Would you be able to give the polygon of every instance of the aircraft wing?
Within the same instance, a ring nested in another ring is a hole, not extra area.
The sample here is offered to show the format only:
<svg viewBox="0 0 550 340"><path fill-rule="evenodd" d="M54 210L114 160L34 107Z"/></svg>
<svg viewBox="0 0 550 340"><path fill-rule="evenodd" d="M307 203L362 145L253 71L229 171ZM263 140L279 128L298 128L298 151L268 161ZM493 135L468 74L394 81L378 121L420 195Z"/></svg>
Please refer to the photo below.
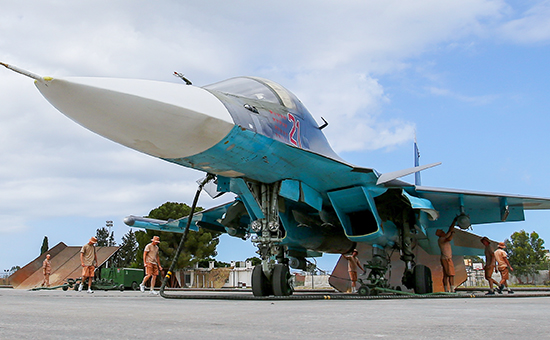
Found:
<svg viewBox="0 0 550 340"><path fill-rule="evenodd" d="M192 220L190 226L190 230L198 231L200 226L201 227L219 232L228 232L222 224L218 222L226 213L229 207L235 204L235 202L230 202L203 211L197 212L192 216ZM135 216L132 215L125 218L124 221L127 226L141 228L149 230L154 230L167 232L182 233L187 225L188 217L183 217L179 219L167 221Z"/></svg>
<svg viewBox="0 0 550 340"><path fill-rule="evenodd" d="M432 223L430 223L430 227L447 228L454 217L461 213L461 208L470 218L471 224L479 224L512 221L524 221L524 210L539 210L550 209L550 198L545 198L516 195L492 193L462 190L446 189L417 186L415 190L419 197L427 199L432 203L434 207L440 214L440 218Z"/></svg>

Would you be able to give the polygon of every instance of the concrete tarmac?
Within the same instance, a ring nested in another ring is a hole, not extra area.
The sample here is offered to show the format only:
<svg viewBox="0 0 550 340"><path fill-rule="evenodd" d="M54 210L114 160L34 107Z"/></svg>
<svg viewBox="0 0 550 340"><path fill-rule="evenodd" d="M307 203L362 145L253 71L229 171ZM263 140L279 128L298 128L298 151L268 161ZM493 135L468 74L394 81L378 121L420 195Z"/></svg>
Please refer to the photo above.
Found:
<svg viewBox="0 0 550 340"><path fill-rule="evenodd" d="M132 291L97 291L93 294L71 290L36 291L0 289L0 339L201 339L379 339L528 339L533 340L550 338L549 308L550 297L520 297L518 292L512 299L504 295L494 298L381 299L377 300L292 300L288 301L196 300L165 299L157 295Z"/></svg>

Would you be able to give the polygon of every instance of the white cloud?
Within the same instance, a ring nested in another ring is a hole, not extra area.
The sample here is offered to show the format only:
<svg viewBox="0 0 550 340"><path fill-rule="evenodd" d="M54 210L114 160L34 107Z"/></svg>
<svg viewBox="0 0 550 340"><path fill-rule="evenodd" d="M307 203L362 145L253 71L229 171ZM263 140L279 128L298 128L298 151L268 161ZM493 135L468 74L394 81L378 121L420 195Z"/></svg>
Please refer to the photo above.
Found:
<svg viewBox="0 0 550 340"><path fill-rule="evenodd" d="M550 39L550 1L544 0L537 3L522 13L519 18L511 20L502 24L498 31L504 38L515 42L528 44L537 43L547 43Z"/></svg>
<svg viewBox="0 0 550 340"><path fill-rule="evenodd" d="M500 97L497 95L489 95L473 96L469 96L454 92L448 89L435 87L430 87L426 90L432 94L438 96L448 97L456 99L460 101L470 103L474 105L484 105L493 102Z"/></svg>
<svg viewBox="0 0 550 340"><path fill-rule="evenodd" d="M317 117L323 117L329 122L329 126L324 130L334 149L338 151L372 150L397 145L412 139L414 135L414 124L398 120L386 120L380 114L380 106L389 101L377 79L363 74L325 72L319 73L300 74L295 80L296 92L311 112Z"/></svg>
<svg viewBox="0 0 550 340"><path fill-rule="evenodd" d="M29 230L29 228L20 217L16 216L10 216L0 215L0 235L4 235L4 237L9 237L9 235L23 233Z"/></svg>

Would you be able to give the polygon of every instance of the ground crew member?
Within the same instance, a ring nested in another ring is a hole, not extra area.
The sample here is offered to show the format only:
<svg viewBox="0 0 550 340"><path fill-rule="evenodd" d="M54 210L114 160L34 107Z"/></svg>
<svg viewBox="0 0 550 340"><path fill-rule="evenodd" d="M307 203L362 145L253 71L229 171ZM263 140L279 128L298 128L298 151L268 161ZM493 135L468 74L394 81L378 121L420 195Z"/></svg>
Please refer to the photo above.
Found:
<svg viewBox="0 0 550 340"><path fill-rule="evenodd" d="M158 294L154 289L156 278L159 274L159 271L163 269L160 264L159 251L158 245L160 242L159 236L154 236L150 243L145 247L143 255L143 260L146 272L146 275L140 285L141 292L145 292L145 284L148 279L151 278L150 294Z"/></svg>
<svg viewBox="0 0 550 340"><path fill-rule="evenodd" d="M435 234L439 237L438 242L439 247L441 251L441 256L440 261L443 268L443 284L445 292L454 292L454 279L455 273L454 264L452 258L452 248L450 243L453 237L455 232L454 227L456 223L458 217L455 217L452 222L446 234L442 229L437 229Z"/></svg>
<svg viewBox="0 0 550 340"><path fill-rule="evenodd" d="M82 291L83 286L88 278L88 293L93 293L92 286L92 282L94 277L95 267L98 263L97 256L95 248L95 244L97 243L97 238L92 236L88 243L84 245L81 249L80 253L80 257L82 269L82 280L78 290Z"/></svg>
<svg viewBox="0 0 550 340"><path fill-rule="evenodd" d="M358 268L360 268L365 274L365 271L358 258L357 259L358 252L355 248L351 255L344 255L344 257L348 262L348 271L351 282L351 293L356 293L357 269Z"/></svg>
<svg viewBox="0 0 550 340"><path fill-rule="evenodd" d="M504 249L506 246L504 242L500 242L498 245L498 249L494 253L496 260L498 264L497 268L501 275L500 285L498 289L499 294L501 294L505 286L509 294L515 293L508 287L507 281L509 278L509 271L514 271L508 260L507 255Z"/></svg>
<svg viewBox="0 0 550 340"><path fill-rule="evenodd" d="M49 282L49 278L51 274L51 267L50 254L47 254L45 259L43 262L43 267L42 265L44 279L41 286L44 287L48 287L50 286Z"/></svg>
<svg viewBox="0 0 550 340"><path fill-rule="evenodd" d="M495 284L498 290L499 284L497 281L492 278L493 272L497 273L496 265L496 261L494 253L490 246L490 242L487 237L483 237L480 241L485 247L485 254L486 262L484 268L485 275L485 279L489 282L489 292L485 295L495 295L493 288Z"/></svg>

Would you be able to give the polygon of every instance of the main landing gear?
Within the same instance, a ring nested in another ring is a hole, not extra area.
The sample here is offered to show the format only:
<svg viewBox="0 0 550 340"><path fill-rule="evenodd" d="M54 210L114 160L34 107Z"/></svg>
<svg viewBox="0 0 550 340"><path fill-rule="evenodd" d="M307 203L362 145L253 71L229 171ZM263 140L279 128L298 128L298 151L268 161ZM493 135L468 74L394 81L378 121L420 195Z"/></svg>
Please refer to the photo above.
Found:
<svg viewBox="0 0 550 340"><path fill-rule="evenodd" d="M429 267L419 264L415 264L414 260L413 245L414 222L415 220L414 213L409 212L409 218L406 218L407 213L404 213L403 223L400 229L400 240L401 258L405 263L405 271L403 275L402 282L408 289L413 289L416 294L425 294L433 292L433 285L431 273Z"/></svg>
<svg viewBox="0 0 550 340"><path fill-rule="evenodd" d="M410 212L405 212L402 219L396 221L399 229L399 241L396 245L401 254L400 258L405 264L405 268L402 279L402 284L408 288L413 289L416 294L427 294L433 292L433 285L430 268L424 265L416 264L414 260L415 256L413 251L414 245L414 214ZM365 265L366 269L370 270L369 274L366 280L358 279L361 285L358 290L359 295L375 295L379 291L391 289L390 285L386 277L386 273L390 267L389 260L384 247L373 244L372 253L372 260ZM392 290L401 290L396 288Z"/></svg>
<svg viewBox="0 0 550 340"><path fill-rule="evenodd" d="M293 290L292 277L289 270L288 259L285 258L285 252L284 247L280 244L283 234L279 219L278 198L279 183L268 184L260 183L251 186L251 190L263 214L264 218L260 218L252 222L252 229L258 236L252 239L252 242L257 244L258 252L262 260L261 265L255 266L252 275L252 288L254 296L267 296L271 295L280 296L288 296L292 294Z"/></svg>

